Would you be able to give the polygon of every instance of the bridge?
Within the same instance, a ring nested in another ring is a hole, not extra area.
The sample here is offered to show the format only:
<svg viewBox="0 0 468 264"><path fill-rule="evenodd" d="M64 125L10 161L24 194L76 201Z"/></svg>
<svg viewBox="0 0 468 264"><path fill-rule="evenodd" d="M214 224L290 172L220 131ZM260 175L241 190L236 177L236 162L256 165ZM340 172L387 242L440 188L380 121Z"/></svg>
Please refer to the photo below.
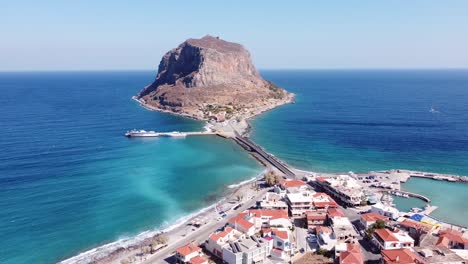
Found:
<svg viewBox="0 0 468 264"><path fill-rule="evenodd" d="M237 136L233 138L238 144L248 151L257 154L261 159L270 164L281 172L285 174L288 178L296 178L296 174L293 172L285 165L275 157L265 151L259 146L246 137L242 137L238 135Z"/></svg>

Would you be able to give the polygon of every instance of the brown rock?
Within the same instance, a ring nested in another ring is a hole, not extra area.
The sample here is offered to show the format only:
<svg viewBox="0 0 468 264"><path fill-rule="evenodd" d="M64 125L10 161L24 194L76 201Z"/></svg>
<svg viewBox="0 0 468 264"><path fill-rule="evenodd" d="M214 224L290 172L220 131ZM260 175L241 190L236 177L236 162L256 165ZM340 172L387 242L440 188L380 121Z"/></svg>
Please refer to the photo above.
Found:
<svg viewBox="0 0 468 264"><path fill-rule="evenodd" d="M200 39L189 39L164 55L160 63L156 80L150 85L144 88L136 97L146 104L156 108L190 116L199 119L206 120L212 118L222 111L226 112L226 120L240 113L246 113L257 108L261 104L273 104L292 96L286 91L263 79L253 65L248 51L240 44L229 42L208 35Z"/></svg>

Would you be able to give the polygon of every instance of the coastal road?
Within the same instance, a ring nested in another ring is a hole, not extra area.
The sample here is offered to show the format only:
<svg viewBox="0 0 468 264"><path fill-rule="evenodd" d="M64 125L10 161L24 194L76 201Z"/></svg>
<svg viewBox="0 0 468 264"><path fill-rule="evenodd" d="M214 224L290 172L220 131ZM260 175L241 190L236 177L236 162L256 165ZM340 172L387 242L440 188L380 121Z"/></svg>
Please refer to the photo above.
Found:
<svg viewBox="0 0 468 264"><path fill-rule="evenodd" d="M260 190L252 199L247 199L241 207L236 210L231 210L227 213L227 217L220 221L219 222L213 219L207 224L203 225L199 228L176 241L172 241L167 247L156 253L141 264L162 263L171 263L166 260L174 253L176 249L187 244L191 242L198 244L206 240L211 233L221 228L226 225L227 221L238 213L243 211L251 207L256 204L257 200L260 200L270 188Z"/></svg>
<svg viewBox="0 0 468 264"><path fill-rule="evenodd" d="M296 177L295 173L293 172L275 157L268 153L259 146L249 139L250 138L237 136L234 139L238 144L245 148L247 147L250 152L254 152L261 156L264 160L271 164L274 167L284 174L289 178L295 179Z"/></svg>

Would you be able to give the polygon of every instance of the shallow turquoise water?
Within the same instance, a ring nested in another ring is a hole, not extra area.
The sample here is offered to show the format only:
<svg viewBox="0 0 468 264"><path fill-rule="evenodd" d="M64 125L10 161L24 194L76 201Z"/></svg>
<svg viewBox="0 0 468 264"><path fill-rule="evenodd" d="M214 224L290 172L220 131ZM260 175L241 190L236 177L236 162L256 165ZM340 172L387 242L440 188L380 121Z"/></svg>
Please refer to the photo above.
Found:
<svg viewBox="0 0 468 264"><path fill-rule="evenodd" d="M468 70L440 71L363 70L305 71L263 71L262 76L297 94L296 103L284 106L257 117L253 122L252 139L266 149L295 167L321 172L365 172L373 170L396 169L406 169L468 175ZM467 199L468 185L412 179L405 186L408 190L428 195L439 208L433 215L457 223L468 225L467 219L468 205L463 202ZM409 199L404 203L411 203Z"/></svg>
<svg viewBox="0 0 468 264"><path fill-rule="evenodd" d="M0 139L0 232L0 263L52 263L102 244L124 237L135 235L143 231L173 224L179 218L217 201L229 185L256 176L263 168L241 148L229 141L215 136L188 137L184 139L161 138L153 139L128 139L122 136L125 131L133 128L166 131L195 131L203 129L203 123L160 113L147 111L130 99L138 90L153 79L153 72L104 72L100 73L42 73L0 74L0 113L0 120L5 136Z"/></svg>
<svg viewBox="0 0 468 264"><path fill-rule="evenodd" d="M454 183L443 181L436 181L428 179L415 178L411 178L408 182L402 185L403 189L411 192L415 192L426 196L431 199L431 205L439 206L431 215L439 219L441 219L450 223L458 224L468 226L468 212L466 202L468 199L467 185L463 183ZM415 207L422 208L426 203L418 199L410 198L412 199L399 198L394 200L399 209L409 211L410 208Z"/></svg>

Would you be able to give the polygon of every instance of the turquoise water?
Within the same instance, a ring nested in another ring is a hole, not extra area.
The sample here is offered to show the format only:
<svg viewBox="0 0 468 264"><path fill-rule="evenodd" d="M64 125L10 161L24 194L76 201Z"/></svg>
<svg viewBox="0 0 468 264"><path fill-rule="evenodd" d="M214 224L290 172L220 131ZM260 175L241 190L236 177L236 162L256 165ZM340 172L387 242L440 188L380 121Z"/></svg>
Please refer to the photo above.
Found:
<svg viewBox="0 0 468 264"><path fill-rule="evenodd" d="M133 128L163 131L190 131L203 129L203 123L174 116L147 111L129 99L154 78L154 72L77 72L73 73L0 73L0 119L3 135L0 139L0 250L0 263L51 263L114 240L172 224L180 217L196 211L218 200L228 185L253 177L263 169L233 142L215 137L191 137L184 139L165 138L140 140L129 140L122 136L125 131ZM263 76L297 94L297 102L263 114L254 120L252 136L255 141L288 163L299 168L327 172L363 171L398 168L468 175L468 71L262 71ZM468 207L462 203L466 198L468 185L411 179L405 186L408 190L428 195L440 207L433 215L457 223L466 224ZM428 112L431 107L437 109L439 113Z"/></svg>
<svg viewBox="0 0 468 264"><path fill-rule="evenodd" d="M468 199L467 184L459 183L454 183L442 181L436 181L428 179L415 178L411 178L408 182L402 185L403 189L412 192L416 192L431 198L431 205L439 206L431 215L439 219L442 219L451 223L468 226L468 212L466 202ZM398 198L394 200L398 209L408 211L410 208L415 207L423 208L426 203L418 199L410 198L412 199L402 198Z"/></svg>
<svg viewBox="0 0 468 264"><path fill-rule="evenodd" d="M191 131L203 129L203 123L191 120L145 110L129 98L154 78L152 72L103 72L99 73L42 73L0 74L0 113L0 120L4 135L0 140L0 223L0 263L52 263L102 244L139 233L143 231L173 224L176 219L202 208L218 200L229 185L255 176L263 169L257 162L236 145L224 139L212 136L188 137L184 139L159 138L155 139L128 139L122 136L125 131L133 128L166 131Z"/></svg>
<svg viewBox="0 0 468 264"><path fill-rule="evenodd" d="M321 172L363 172L396 168L468 175L468 70L387 71L381 70L359 70L353 71L262 71L264 77L297 94L296 103L279 108L260 116L253 121L252 139L294 167ZM404 185L408 190L425 194L433 200L433 204L441 207L434 212L434 216L458 223L468 225L467 219L468 206L462 202L467 199L468 185L417 180L413 179ZM431 106L438 112L430 112Z"/></svg>

